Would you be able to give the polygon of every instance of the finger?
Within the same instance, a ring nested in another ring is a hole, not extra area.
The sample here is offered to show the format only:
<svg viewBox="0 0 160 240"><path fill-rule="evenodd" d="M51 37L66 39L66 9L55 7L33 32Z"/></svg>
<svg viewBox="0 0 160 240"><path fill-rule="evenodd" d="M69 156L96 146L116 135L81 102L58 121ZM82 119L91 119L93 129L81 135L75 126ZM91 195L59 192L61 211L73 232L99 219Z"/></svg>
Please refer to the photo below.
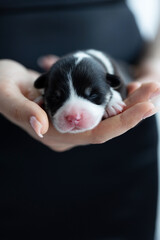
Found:
<svg viewBox="0 0 160 240"><path fill-rule="evenodd" d="M40 75L40 73L35 71L31 69L28 69L28 71L32 79L32 81L35 81Z"/></svg>
<svg viewBox="0 0 160 240"><path fill-rule="evenodd" d="M17 79L19 80L14 81L14 84L16 84L24 96L29 99L33 101L34 100L41 95L41 93L38 88L37 90L34 86L34 82L39 76L41 74L33 70L29 69L22 75L23 77L23 81L22 78Z"/></svg>
<svg viewBox="0 0 160 240"><path fill-rule="evenodd" d="M144 103L139 103L133 106L122 113L111 118L109 118L103 121L99 124L97 128L93 129L92 134L92 143L103 143L126 132L130 129L137 125L141 120L146 118L156 113L158 111L157 110L152 103L146 102L142 102Z"/></svg>
<svg viewBox="0 0 160 240"><path fill-rule="evenodd" d="M51 66L59 60L59 57L55 55L49 55L45 56L38 58L37 63L40 67L47 71L48 70L49 70Z"/></svg>
<svg viewBox="0 0 160 240"><path fill-rule="evenodd" d="M133 82L131 83L127 86L128 94L129 95L132 93L140 87L141 87L142 83L141 83L137 81L138 82Z"/></svg>
<svg viewBox="0 0 160 240"><path fill-rule="evenodd" d="M60 142L62 145L62 137L63 139L63 143L66 148L71 148L77 145L97 144L102 143L103 143L111 139L124 133L138 124L141 120L146 118L156 113L157 111L152 103L144 102L143 103L139 103L128 109L122 113L113 117L107 119L101 122L97 127L92 130L87 131L83 133L73 134L67 133L63 134L63 135L53 128L51 132L49 137L48 133L44 138L48 142L51 147L59 144ZM53 138L54 135L54 140ZM56 138L56 143L55 141Z"/></svg>
<svg viewBox="0 0 160 240"><path fill-rule="evenodd" d="M16 124L20 126L25 129L29 129L33 131L34 130L36 134L40 137L47 132L48 128L48 119L47 115L43 109L35 103L36 102L31 101L24 96L16 85L5 84L1 84L0 91L1 92L0 97L0 110L3 115Z"/></svg>
<svg viewBox="0 0 160 240"><path fill-rule="evenodd" d="M20 80L22 81L17 82L17 85L19 89L25 97L33 101L42 95L41 91L40 90L35 88L34 85L35 78L32 79L32 76L29 75L26 81L24 80L26 79L23 79L24 81Z"/></svg>
<svg viewBox="0 0 160 240"><path fill-rule="evenodd" d="M160 83L156 82L151 82L153 83L145 83L140 86L142 87L140 87L131 94L129 96L125 101L125 102L127 106L128 107L129 107L137 103L142 102L148 101L150 99L151 101L153 97L154 98L159 95L160 95Z"/></svg>

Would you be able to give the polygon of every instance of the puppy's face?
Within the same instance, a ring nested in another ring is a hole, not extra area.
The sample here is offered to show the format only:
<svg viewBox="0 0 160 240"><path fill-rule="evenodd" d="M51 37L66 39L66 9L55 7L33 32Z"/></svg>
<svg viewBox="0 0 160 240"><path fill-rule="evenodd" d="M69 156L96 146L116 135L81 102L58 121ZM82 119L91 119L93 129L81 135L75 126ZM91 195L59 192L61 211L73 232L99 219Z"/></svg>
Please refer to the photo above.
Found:
<svg viewBox="0 0 160 240"><path fill-rule="evenodd" d="M109 101L111 97L112 93L108 84L107 84L105 71L102 65L93 59L89 57L78 58L74 56L69 56L61 59L53 65L49 72L43 75L35 81L35 87L40 88L44 88L44 102L45 108L49 115L53 124L57 130L63 133L67 133L68 132L72 133L83 132L91 129L95 127L101 120L104 114L106 105Z"/></svg>

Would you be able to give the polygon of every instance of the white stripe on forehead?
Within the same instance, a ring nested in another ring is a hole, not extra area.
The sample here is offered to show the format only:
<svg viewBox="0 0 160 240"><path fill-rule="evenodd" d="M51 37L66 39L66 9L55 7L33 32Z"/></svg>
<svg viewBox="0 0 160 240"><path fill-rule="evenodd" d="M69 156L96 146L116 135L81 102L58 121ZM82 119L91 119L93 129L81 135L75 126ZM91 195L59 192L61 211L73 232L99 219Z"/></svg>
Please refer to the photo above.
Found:
<svg viewBox="0 0 160 240"><path fill-rule="evenodd" d="M78 52L73 55L76 59L77 57L77 59L75 63L76 65L80 63L84 58L90 58L90 56L84 52L80 51Z"/></svg>
<svg viewBox="0 0 160 240"><path fill-rule="evenodd" d="M108 57L101 52L96 50L92 50L93 49L85 51L90 54L94 57L98 59L103 63L106 68L107 72L110 74L114 74L114 69L112 64Z"/></svg>
<svg viewBox="0 0 160 240"><path fill-rule="evenodd" d="M76 95L77 95L73 85L71 73L71 70L67 75L69 83L70 97L68 98L72 98Z"/></svg>

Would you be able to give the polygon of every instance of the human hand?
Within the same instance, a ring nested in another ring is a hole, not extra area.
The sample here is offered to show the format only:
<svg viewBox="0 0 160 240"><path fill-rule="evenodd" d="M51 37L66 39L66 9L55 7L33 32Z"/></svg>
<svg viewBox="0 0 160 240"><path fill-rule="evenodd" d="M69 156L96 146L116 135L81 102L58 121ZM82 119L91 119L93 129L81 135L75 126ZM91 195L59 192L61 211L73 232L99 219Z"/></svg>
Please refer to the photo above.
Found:
<svg viewBox="0 0 160 240"><path fill-rule="evenodd" d="M130 86L130 93L126 101L127 106L125 111L118 115L103 121L94 129L83 133L75 134L61 134L49 123L48 118L44 110L33 101L40 94L37 90L33 88L33 83L39 74L33 71L28 70L18 63L10 60L0 60L0 112L11 121L21 127L33 137L52 149L58 151L64 151L79 145L95 144L102 143L122 134L132 128L144 118L155 113L157 110L149 99L153 92L160 92L160 83L146 83L139 86L139 84L135 83ZM44 138L39 138L44 134Z"/></svg>
<svg viewBox="0 0 160 240"><path fill-rule="evenodd" d="M125 103L126 101L127 106L131 106L134 102L134 104L139 102L140 101L142 102L146 100L147 98L151 103L151 99L152 97L152 101L157 108L160 108L160 64L160 60L151 60L143 63L136 71L136 80L128 85L128 90L129 96L126 100Z"/></svg>
<svg viewBox="0 0 160 240"><path fill-rule="evenodd" d="M158 110L154 105L150 99L153 93L160 91L160 83L154 83L155 79L153 77L152 82L148 83L141 84L137 82L133 83L129 85L129 95L125 102L127 106L124 112L116 116L107 119L103 121L95 128L89 131L82 133L76 134L72 134L68 133L64 134L59 133L53 126L50 126L49 131L45 135L42 141L45 144L49 146L53 149L59 151L64 151L79 145L96 144L105 142L113 138L122 134L130 129L140 122L141 120L146 118L156 113ZM41 66L43 66L43 60L45 63L44 65L47 70L51 66L55 59L52 60L52 56L48 58L41 59Z"/></svg>
<svg viewBox="0 0 160 240"><path fill-rule="evenodd" d="M32 128L31 123L34 124L34 129L36 133L40 136L47 132L49 123L48 124L48 119L47 115L44 110L33 101L39 94L37 90L33 88L33 83L35 79L40 75L33 71L27 69L23 66L15 61L9 60L1 60L0 63L0 113L2 114L11 121L17 125L21 127L26 131L33 136L35 135ZM32 119L37 119L38 124L34 123Z"/></svg>

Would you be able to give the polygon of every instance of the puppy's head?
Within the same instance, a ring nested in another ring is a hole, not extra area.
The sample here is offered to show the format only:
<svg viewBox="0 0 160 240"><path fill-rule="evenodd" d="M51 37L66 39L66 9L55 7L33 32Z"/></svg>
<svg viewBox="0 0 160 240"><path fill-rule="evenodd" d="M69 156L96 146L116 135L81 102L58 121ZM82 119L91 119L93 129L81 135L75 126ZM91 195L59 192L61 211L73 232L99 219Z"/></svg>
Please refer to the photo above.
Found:
<svg viewBox="0 0 160 240"><path fill-rule="evenodd" d="M35 88L44 88L44 102L45 108L49 115L53 124L57 130L63 133L69 132L72 133L83 132L91 129L95 127L101 120L104 114L106 105L110 100L112 93L110 90L110 86L107 82L106 76L106 72L103 66L98 62L94 59L87 55L79 53L80 54L71 55L63 58L58 61L51 67L50 71L40 76L35 82Z"/></svg>

